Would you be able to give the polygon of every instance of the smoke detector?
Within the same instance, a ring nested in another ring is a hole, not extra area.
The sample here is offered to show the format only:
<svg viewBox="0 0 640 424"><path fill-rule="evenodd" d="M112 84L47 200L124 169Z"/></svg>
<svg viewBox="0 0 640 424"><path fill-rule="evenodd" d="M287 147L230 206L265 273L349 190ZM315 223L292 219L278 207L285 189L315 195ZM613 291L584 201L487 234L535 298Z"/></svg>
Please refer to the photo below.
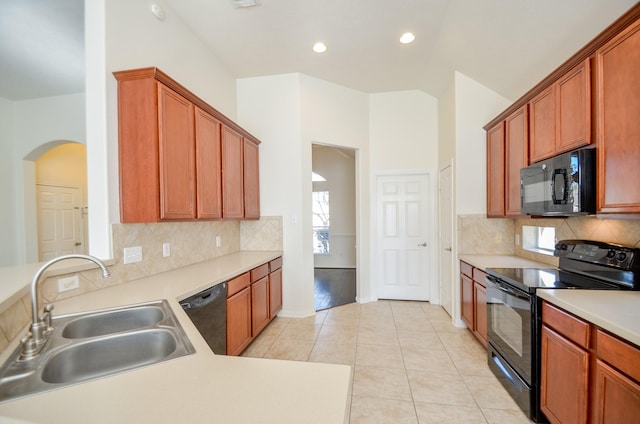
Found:
<svg viewBox="0 0 640 424"><path fill-rule="evenodd" d="M231 0L231 2L234 6L236 8L247 8L251 7L258 6L258 1L256 0Z"/></svg>

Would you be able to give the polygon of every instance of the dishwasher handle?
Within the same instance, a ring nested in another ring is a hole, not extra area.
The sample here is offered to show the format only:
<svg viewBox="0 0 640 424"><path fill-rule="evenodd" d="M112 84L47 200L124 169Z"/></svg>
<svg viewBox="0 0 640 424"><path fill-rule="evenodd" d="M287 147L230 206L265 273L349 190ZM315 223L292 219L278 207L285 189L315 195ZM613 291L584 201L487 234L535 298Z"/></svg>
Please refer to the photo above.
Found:
<svg viewBox="0 0 640 424"><path fill-rule="evenodd" d="M226 300L227 290L227 282L223 282L181 301L180 304L184 310L199 308L203 307L209 304L223 296Z"/></svg>

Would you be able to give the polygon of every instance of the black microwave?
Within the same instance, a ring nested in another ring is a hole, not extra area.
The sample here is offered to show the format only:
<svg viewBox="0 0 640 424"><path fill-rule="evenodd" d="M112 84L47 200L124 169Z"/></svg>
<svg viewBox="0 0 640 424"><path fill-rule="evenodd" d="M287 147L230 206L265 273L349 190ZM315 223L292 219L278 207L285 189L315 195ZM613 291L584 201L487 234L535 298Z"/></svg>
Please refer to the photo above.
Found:
<svg viewBox="0 0 640 424"><path fill-rule="evenodd" d="M595 148L577 150L556 156L521 169L521 213L537 216L563 216L595 214L596 205Z"/></svg>

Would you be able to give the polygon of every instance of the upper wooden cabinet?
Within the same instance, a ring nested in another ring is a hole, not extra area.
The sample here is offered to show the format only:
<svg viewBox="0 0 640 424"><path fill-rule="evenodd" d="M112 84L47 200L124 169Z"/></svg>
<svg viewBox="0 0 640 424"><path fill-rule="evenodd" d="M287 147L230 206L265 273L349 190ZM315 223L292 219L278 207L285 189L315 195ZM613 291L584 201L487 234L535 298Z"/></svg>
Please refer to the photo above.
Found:
<svg viewBox="0 0 640 424"><path fill-rule="evenodd" d="M243 141L242 137L239 133L228 127L224 127L222 133L222 170L223 192L223 216L226 218L233 218L238 219L244 217L243 174Z"/></svg>
<svg viewBox="0 0 640 424"><path fill-rule="evenodd" d="M258 146L249 140L245 140L243 154L243 173L244 203L244 215L245 219L258 219L260 215L259 177L259 153Z"/></svg>
<svg viewBox="0 0 640 424"><path fill-rule="evenodd" d="M529 108L530 136L529 140L530 162L535 162L552 157L557 154L581 147L591 143L591 83L590 60L586 59L530 101Z"/></svg>
<svg viewBox="0 0 640 424"><path fill-rule="evenodd" d="M510 216L516 216L521 214L520 177L520 170L528 165L528 121L527 104L523 106L505 119L505 215Z"/></svg>
<svg viewBox="0 0 640 424"><path fill-rule="evenodd" d="M155 67L127 71L114 72L118 85L120 196L121 223L139 223L169 220L186 220L231 218L236 219L259 218L258 140L222 114ZM245 191L245 174L250 182ZM245 204L249 206L245 216Z"/></svg>
<svg viewBox="0 0 640 424"><path fill-rule="evenodd" d="M221 123L208 113L196 107L195 120L196 169L197 185L197 218L222 219L222 200L221 167Z"/></svg>
<svg viewBox="0 0 640 424"><path fill-rule="evenodd" d="M596 79L598 146L598 167L597 172L598 200L597 209L599 213L640 213L640 168L637 163L638 153L640 149L640 97L637 92L640 85L640 20L636 22L603 46L596 53Z"/></svg>
<svg viewBox="0 0 640 424"><path fill-rule="evenodd" d="M505 215L505 176L504 135L504 122L500 122L496 125L487 131L487 217L501 217Z"/></svg>

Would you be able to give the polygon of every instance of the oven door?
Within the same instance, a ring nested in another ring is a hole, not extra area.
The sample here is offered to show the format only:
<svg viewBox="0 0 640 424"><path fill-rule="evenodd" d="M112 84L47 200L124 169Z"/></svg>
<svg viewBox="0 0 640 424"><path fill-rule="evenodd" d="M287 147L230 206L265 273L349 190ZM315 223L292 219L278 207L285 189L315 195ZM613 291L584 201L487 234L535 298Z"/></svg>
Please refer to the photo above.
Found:
<svg viewBox="0 0 640 424"><path fill-rule="evenodd" d="M487 281L487 325L488 341L529 386L533 385L533 353L532 349L533 341L533 296L515 288L502 281L488 276Z"/></svg>

